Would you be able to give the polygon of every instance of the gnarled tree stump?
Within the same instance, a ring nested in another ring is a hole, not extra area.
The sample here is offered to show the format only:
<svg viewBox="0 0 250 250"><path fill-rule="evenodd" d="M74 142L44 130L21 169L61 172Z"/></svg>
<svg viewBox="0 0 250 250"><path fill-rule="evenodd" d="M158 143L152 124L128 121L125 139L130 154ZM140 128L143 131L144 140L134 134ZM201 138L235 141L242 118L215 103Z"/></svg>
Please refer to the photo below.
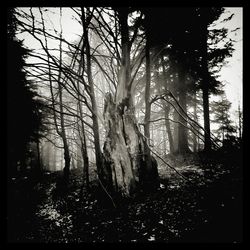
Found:
<svg viewBox="0 0 250 250"><path fill-rule="evenodd" d="M151 169L147 169L146 164L145 164L148 157L145 152L145 147L147 147L146 141L144 137L140 132L137 125L133 107L130 107L128 98L124 98L119 104L115 103L110 93L108 93L105 98L104 117L106 133L106 138L103 149L104 163L104 173L105 175L103 179L110 192L120 193L122 196L127 197L135 193L138 189L147 187L151 189L158 187L158 173L156 160L151 155L149 160L152 160Z"/></svg>

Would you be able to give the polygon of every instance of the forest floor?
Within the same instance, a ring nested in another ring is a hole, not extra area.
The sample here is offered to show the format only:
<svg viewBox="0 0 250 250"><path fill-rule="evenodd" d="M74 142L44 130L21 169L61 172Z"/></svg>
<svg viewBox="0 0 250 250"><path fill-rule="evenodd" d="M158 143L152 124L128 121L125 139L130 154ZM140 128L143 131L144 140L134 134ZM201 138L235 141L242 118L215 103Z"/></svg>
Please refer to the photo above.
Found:
<svg viewBox="0 0 250 250"><path fill-rule="evenodd" d="M60 172L46 172L39 179L35 179L28 175L11 179L8 189L8 242L60 242L64 243L97 242L209 242L242 243L243 225L243 206L242 188L243 184L241 154L237 153L220 155L219 161L217 155L206 157L201 154L191 155L184 157L166 157L166 160L185 176L192 180L192 183L187 182L175 172L169 169L164 165L159 165L160 183L160 188L155 192L121 202L118 208L110 207L103 207L98 198L98 189L95 182L91 182L91 192L84 191L80 196L82 182L82 171L76 169L71 172L69 189L62 196L57 190L57 181L61 174Z"/></svg>

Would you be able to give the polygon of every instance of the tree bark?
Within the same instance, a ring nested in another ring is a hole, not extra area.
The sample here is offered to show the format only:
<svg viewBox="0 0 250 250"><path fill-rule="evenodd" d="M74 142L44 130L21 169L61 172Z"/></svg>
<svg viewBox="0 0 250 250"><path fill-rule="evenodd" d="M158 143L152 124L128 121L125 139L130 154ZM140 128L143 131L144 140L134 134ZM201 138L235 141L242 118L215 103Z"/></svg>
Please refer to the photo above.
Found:
<svg viewBox="0 0 250 250"><path fill-rule="evenodd" d="M76 151L77 155L77 163L76 165L77 169L81 169L82 167L83 161L81 147L80 131L80 128L78 129L79 137L77 140L77 153Z"/></svg>
<svg viewBox="0 0 250 250"><path fill-rule="evenodd" d="M169 115L170 109L169 104L165 104L167 103L163 100L161 100L161 102L164 108L165 123L167 135L168 135L169 146L169 150L170 154L174 153L174 145L172 133L169 120ZM167 81L166 70L164 64L164 60L163 55L161 59L162 64L163 76L165 89L168 90ZM157 81L157 86L159 86L159 81ZM158 77L158 72L157 75L157 80L159 76ZM168 98L167 95L166 98Z"/></svg>
<svg viewBox="0 0 250 250"><path fill-rule="evenodd" d="M150 157L151 159L150 148L147 146L150 145L150 121L151 113L150 94L150 84L151 80L150 59L150 49L148 40L148 36L147 38L145 51L146 57L146 77L145 96L145 108L144 127L144 134L146 138L147 142L147 144L145 144L146 162L146 168L150 170L152 167Z"/></svg>
<svg viewBox="0 0 250 250"><path fill-rule="evenodd" d="M39 140L36 141L37 155L37 173L40 174L42 170L41 159L40 151Z"/></svg>
<svg viewBox="0 0 250 250"><path fill-rule="evenodd" d="M85 132L85 126L83 120L83 114L81 102L80 89L79 80L77 83L78 93L77 113L78 111L81 118L80 123L80 125L78 120L78 130L80 139L81 151L83 162L83 182L85 182L85 186L87 191L89 190L89 162ZM90 50L88 40L88 34L89 33L85 34L86 38L85 43L87 43L87 52L86 50L87 56L87 70L88 78L90 82L91 86L91 91L93 91L94 91L93 86L92 74L91 69L91 65ZM84 52L83 54L82 52L81 57L82 65L79 65L79 75L81 72L81 66L82 68L82 78L84 78L85 61ZM95 101L95 97L93 94L93 99L94 103L92 101L92 107L94 105L95 109L96 108ZM96 123L97 121L97 129L98 127L98 120L93 120L93 124L94 122ZM95 140L96 138L99 142L99 128L98 131L98 138L94 137ZM96 154L96 159L101 156L97 155ZM101 167L98 165L97 170ZM83 12L83 16L84 14L84 10L82 10ZM82 51L83 52L84 48L83 46ZM82 17L85 19L85 16ZM85 31L86 33L86 29L85 27ZM98 148L98 144L97 142L97 146ZM92 92L91 93L92 96Z"/></svg>
<svg viewBox="0 0 250 250"><path fill-rule="evenodd" d="M81 8L82 14L82 21L83 27L84 39L86 51L86 65L87 75L89 86L90 92L90 96L92 107L92 115L93 125L94 143L96 159L96 163L98 175L102 175L103 173L103 165L101 148L100 143L99 128L98 115L97 117L98 112L97 107L95 95L93 77L92 78L91 58L90 47L89 42L88 31L88 27L86 27L85 14L84 8Z"/></svg>
<svg viewBox="0 0 250 250"><path fill-rule="evenodd" d="M52 170L55 171L57 171L57 150L55 146L53 144L51 149L53 153L52 156L53 154L52 162L50 159L49 162L49 166L53 165L52 166Z"/></svg>
<svg viewBox="0 0 250 250"><path fill-rule="evenodd" d="M239 125L239 138L242 139L242 113L240 109L240 105L238 105L238 111Z"/></svg>
<svg viewBox="0 0 250 250"><path fill-rule="evenodd" d="M60 117L61 128L60 135L61 137L63 142L64 154L64 162L65 162L63 170L64 174L64 179L67 184L69 180L70 168L70 162L71 160L70 155L69 148L67 140L65 127L64 116L63 103L62 94L62 87L60 83L58 82L59 95L59 99ZM59 78L60 80L60 75Z"/></svg>
<svg viewBox="0 0 250 250"><path fill-rule="evenodd" d="M63 135L62 137L63 141L64 155L64 160L65 164L63 170L64 174L64 178L66 182L66 184L69 180L70 168L70 163L71 159L70 157L68 145L66 137L66 135Z"/></svg>
<svg viewBox="0 0 250 250"><path fill-rule="evenodd" d="M168 137L169 145L169 151L171 155L174 151L174 145L172 133L169 120L168 121L169 117L170 108L164 103L165 107L164 107L165 123L167 133Z"/></svg>
<svg viewBox="0 0 250 250"><path fill-rule="evenodd" d="M85 128L84 123L81 119L81 126L78 127L80 139L81 149L82 156L83 162L83 179L85 182L86 189L88 192L89 188L89 161L87 149L87 145L85 133ZM78 101L78 107L80 115L80 116L83 120L83 115L80 99ZM79 96L78 96L79 98L81 97Z"/></svg>
<svg viewBox="0 0 250 250"><path fill-rule="evenodd" d="M119 72L119 76L118 81L119 87L117 87L116 96L116 101L117 103L121 101L126 98L128 98L128 105L133 105L133 99L131 96L131 88L130 84L131 76L130 53L131 49L131 45L129 39L128 22L127 24L128 14L128 10L125 8L119 8L117 12L118 12L118 16L120 24L121 40L121 66Z"/></svg>
<svg viewBox="0 0 250 250"><path fill-rule="evenodd" d="M210 151L211 149L211 143L210 126L209 107L209 76L208 67L207 48L207 39L208 35L207 24L203 25L202 47L202 83L203 99L203 103L204 121L205 137L205 141L204 150L206 151Z"/></svg>
<svg viewBox="0 0 250 250"><path fill-rule="evenodd" d="M158 186L158 173L156 160L151 155L151 169L145 168L147 157L145 149L148 146L145 138L140 132L137 126L137 122L136 122L133 108L125 102L116 105L111 95L107 93L105 100L104 117L106 133L106 139L103 152L105 161L106 173L105 180L106 187L113 192L120 192L124 196L129 196L136 192L138 187L153 189Z"/></svg>
<svg viewBox="0 0 250 250"><path fill-rule="evenodd" d="M193 105L194 111L194 118L196 122L198 122L197 111L197 101L196 96L196 92L195 90L194 97ZM197 138L196 134L193 133L193 152L197 152ZM197 128L198 130L198 127Z"/></svg>
<svg viewBox="0 0 250 250"><path fill-rule="evenodd" d="M179 116L178 121L180 122L178 125L178 153L183 154L190 152L190 150L188 146L188 138L187 129L184 127L187 127L187 121L181 116ZM179 69L179 102L180 106L183 108L183 111L180 110L180 114L181 113L185 116L186 116L187 110L187 103L186 96L187 98L186 81L186 76L184 70Z"/></svg>
<svg viewBox="0 0 250 250"><path fill-rule="evenodd" d="M173 120L176 121L173 125L174 129L173 130L173 144L174 154L177 154L179 150L179 141L178 136L179 138L178 127L178 122L177 124L179 117L179 115L177 111L175 110L174 109L173 116ZM176 107L177 109L179 108L177 107Z"/></svg>

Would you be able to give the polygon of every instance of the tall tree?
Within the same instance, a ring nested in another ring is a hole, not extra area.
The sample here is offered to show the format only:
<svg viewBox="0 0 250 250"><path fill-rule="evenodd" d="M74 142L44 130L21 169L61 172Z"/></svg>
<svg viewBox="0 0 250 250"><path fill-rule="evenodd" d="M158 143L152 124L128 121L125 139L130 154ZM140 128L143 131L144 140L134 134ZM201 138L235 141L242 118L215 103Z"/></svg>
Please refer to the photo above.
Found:
<svg viewBox="0 0 250 250"><path fill-rule="evenodd" d="M102 175L103 167L102 155L100 143L99 126L98 117L98 113L95 94L93 77L92 72L92 61L90 49L89 36L89 28L88 26L92 18L93 12L91 13L90 9L88 7L87 10L87 16L84 8L81 8L81 18L83 29L83 35L84 39L83 50L85 49L86 57L86 66L87 76L89 87L89 93L91 101L92 109L93 130L94 136L94 142L96 158L97 172L98 170L99 175Z"/></svg>
<svg viewBox="0 0 250 250"><path fill-rule="evenodd" d="M150 38L150 23L149 14L148 16L146 15L145 25L146 33L145 55L146 62L145 69L146 82L145 85L145 107L144 128L144 134L146 138L147 142L147 144L145 144L146 164L146 168L150 170L152 167L151 156L150 149L148 145L150 145L150 125L151 109L150 96L151 76L151 66L150 51L151 47Z"/></svg>
<svg viewBox="0 0 250 250"><path fill-rule="evenodd" d="M40 133L42 114L41 112L43 107L42 102L37 97L36 91L32 82L27 80L24 70L25 62L28 52L28 50L23 47L23 43L15 38L16 26L16 19L14 14L15 10L13 9L8 9L7 12L8 17L7 36L7 50L8 54L7 63L7 122L8 129L7 131L8 145L8 168L10 175L15 174L19 164L20 170L25 170L26 166L27 152L31 141L36 141L40 138Z"/></svg>
<svg viewBox="0 0 250 250"><path fill-rule="evenodd" d="M115 10L118 14L120 27L121 43L121 63L119 71L119 79L115 99L108 93L105 100L104 115L106 134L106 139L104 145L104 152L105 164L108 174L106 178L106 183L108 183L111 190L120 191L124 196L128 196L134 193L139 186L142 186L151 188L158 186L158 174L156 161L151 158L153 162L151 169L145 169L146 164L145 159L146 155L145 148L148 147L147 141L138 129L134 112L133 93L131 93L131 88L132 84L131 79L131 64L130 59L131 43L132 41L129 36L128 15L130 11L129 8L118 8ZM150 182L151 185L145 185L145 184Z"/></svg>
<svg viewBox="0 0 250 250"><path fill-rule="evenodd" d="M200 25L198 26L196 32L197 32L200 43L199 49L201 58L201 78L202 82L201 86L203 95L203 106L204 118L205 140L205 144L204 148L206 152L211 150L211 136L210 127L209 104L209 94L214 90L217 82L211 72L213 66L218 66L219 63L223 63L226 56L231 56L232 50L232 41L226 43L225 48L220 49L216 48L209 51L209 37L211 40L211 33L208 28L211 24L219 18L224 11L224 8L216 7L210 8L197 8L197 18ZM223 34L222 38L226 38L227 30L223 29L224 30L215 30L214 34L215 34L214 38L217 43L222 40L217 38L219 38L219 34ZM213 46L216 44L212 44Z"/></svg>
<svg viewBox="0 0 250 250"><path fill-rule="evenodd" d="M238 105L238 119L239 119L238 123L239 137L241 140L242 138L242 120L243 122L242 112L240 108L240 105Z"/></svg>
<svg viewBox="0 0 250 250"><path fill-rule="evenodd" d="M221 99L222 100L212 102L211 104L212 112L214 115L214 119L212 120L213 122L218 124L218 129L215 131L219 134L217 135L222 138L222 141L224 141L228 135L232 134L232 133L236 132L236 130L232 123L232 121L230 117L230 112L231 104L226 98L224 94Z"/></svg>
<svg viewBox="0 0 250 250"><path fill-rule="evenodd" d="M56 129L57 133L61 138L63 143L64 167L63 166L64 180L64 184L68 185L70 170L70 163L71 161L69 145L67 137L67 133L65 127L65 122L64 105L63 94L64 90L62 86L62 82L64 81L62 72L63 71L59 70L57 76L53 76L52 70L52 66L50 61L50 57L48 53L49 49L48 45L48 41L45 26L45 22L42 10L39 7L40 16L41 14L43 36L44 35L45 44L44 48L47 53L47 57L48 73L49 83L53 113L54 125ZM60 8L60 21L59 49L58 47L59 53L59 61L58 66L60 70L63 64L62 57L63 50L62 45L62 8ZM58 100L59 112L59 125L57 120L56 105L56 98L53 89L53 78L57 78L55 79L57 86L59 101Z"/></svg>

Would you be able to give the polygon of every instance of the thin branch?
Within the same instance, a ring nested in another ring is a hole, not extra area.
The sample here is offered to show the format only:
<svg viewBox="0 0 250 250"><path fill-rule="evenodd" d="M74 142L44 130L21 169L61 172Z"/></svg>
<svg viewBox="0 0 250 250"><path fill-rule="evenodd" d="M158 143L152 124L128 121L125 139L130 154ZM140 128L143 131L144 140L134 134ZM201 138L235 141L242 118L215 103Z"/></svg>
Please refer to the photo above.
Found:
<svg viewBox="0 0 250 250"><path fill-rule="evenodd" d="M111 196L108 192L107 190L102 183L97 174L97 177L101 185L101 186L110 199L115 209L116 207L116 206L114 202L112 197Z"/></svg>

